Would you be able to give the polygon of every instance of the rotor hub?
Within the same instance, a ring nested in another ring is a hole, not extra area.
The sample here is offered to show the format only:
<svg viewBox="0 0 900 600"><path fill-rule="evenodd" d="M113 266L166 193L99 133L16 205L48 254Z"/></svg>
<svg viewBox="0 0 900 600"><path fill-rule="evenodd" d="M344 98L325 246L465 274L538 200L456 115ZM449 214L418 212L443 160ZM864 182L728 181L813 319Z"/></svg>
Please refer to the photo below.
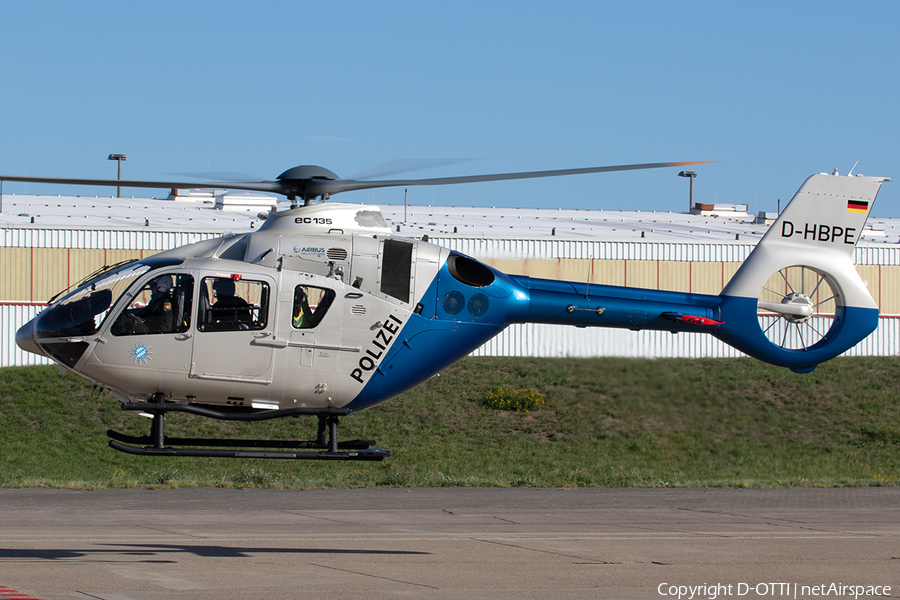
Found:
<svg viewBox="0 0 900 600"><path fill-rule="evenodd" d="M287 170L276 178L283 183L283 193L292 201L299 197L303 199L304 204L308 205L317 197L327 197L327 187L323 188L321 184L330 181L336 181L340 179L335 173L325 168L313 165L300 165Z"/></svg>
<svg viewBox="0 0 900 600"><path fill-rule="evenodd" d="M814 303L809 297L802 293L793 292L788 294L782 299L781 303L786 304L804 306L809 308L808 314L783 313L782 316L788 321L792 323L804 323L808 321L812 315Z"/></svg>
<svg viewBox="0 0 900 600"><path fill-rule="evenodd" d="M325 168L313 165L300 165L287 170L277 177L278 180L305 180L318 179L335 180L340 179L335 173Z"/></svg>

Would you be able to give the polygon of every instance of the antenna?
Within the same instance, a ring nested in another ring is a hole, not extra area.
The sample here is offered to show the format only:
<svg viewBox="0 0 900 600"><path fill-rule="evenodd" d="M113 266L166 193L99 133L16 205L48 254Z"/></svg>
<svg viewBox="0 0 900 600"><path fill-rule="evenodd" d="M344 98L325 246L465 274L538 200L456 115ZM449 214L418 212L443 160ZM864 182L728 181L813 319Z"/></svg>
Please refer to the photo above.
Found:
<svg viewBox="0 0 900 600"><path fill-rule="evenodd" d="M592 248L590 255L590 265L588 273L587 282L586 280L585 299L588 300L589 298L589 289L591 280L593 276L594 264L594 254Z"/></svg>
<svg viewBox="0 0 900 600"><path fill-rule="evenodd" d="M859 160L857 160L853 167L849 170L847 177L852 176L853 171L858 164Z"/></svg>

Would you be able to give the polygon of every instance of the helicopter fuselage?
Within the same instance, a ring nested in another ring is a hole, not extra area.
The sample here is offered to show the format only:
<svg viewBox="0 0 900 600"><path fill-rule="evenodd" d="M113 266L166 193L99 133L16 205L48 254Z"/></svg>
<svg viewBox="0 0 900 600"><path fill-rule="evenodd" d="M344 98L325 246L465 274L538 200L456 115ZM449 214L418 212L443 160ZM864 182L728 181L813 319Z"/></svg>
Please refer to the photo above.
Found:
<svg viewBox="0 0 900 600"><path fill-rule="evenodd" d="M124 402L144 402L161 393L169 402L227 406L237 409L342 408L358 410L374 406L416 386L483 344L513 322L542 322L574 325L690 330L697 325L665 317L688 312L713 324L718 297L550 281L508 276L469 257L424 241L394 237L377 208L333 203L308 206L271 214L259 231L215 239L171 250L105 271L50 306L17 334L20 345L45 355L107 389Z"/></svg>
<svg viewBox="0 0 900 600"><path fill-rule="evenodd" d="M151 435L139 438L110 431L111 446L130 453L198 456L380 460L389 454L368 440L337 441L338 417L380 404L416 386L475 349L514 322L708 333L761 360L805 373L854 346L877 327L878 308L851 262L854 248L866 216L885 178L820 174L809 177L719 296L549 280L507 275L463 254L420 240L395 237L376 207L331 203L305 206L270 214L258 231L208 240L103 270L48 307L16 333L19 347L44 356L108 389L127 409L153 413ZM318 415L317 438L291 447L324 451L269 451L275 441L242 440L255 451L168 447L175 446L231 446L234 441L164 437L164 414L175 410L220 419L260 420L305 414ZM846 232L841 236L796 236L790 231L822 226Z"/></svg>

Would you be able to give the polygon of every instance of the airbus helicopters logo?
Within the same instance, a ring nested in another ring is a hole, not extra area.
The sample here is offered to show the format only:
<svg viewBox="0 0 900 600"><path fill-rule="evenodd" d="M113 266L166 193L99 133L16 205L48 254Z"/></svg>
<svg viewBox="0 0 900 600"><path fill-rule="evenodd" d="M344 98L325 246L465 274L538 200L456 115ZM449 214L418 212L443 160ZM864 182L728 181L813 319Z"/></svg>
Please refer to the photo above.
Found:
<svg viewBox="0 0 900 600"><path fill-rule="evenodd" d="M365 355L359 359L357 368L353 369L350 376L360 383L364 383L363 375L375 369L380 359L388 347L403 323L399 318L391 314L388 319L377 332L371 343L371 347L365 350Z"/></svg>
<svg viewBox="0 0 900 600"><path fill-rule="evenodd" d="M326 248L322 247L312 247L295 245L293 248L294 253L297 255L306 256L311 256L309 255L320 257L326 255Z"/></svg>

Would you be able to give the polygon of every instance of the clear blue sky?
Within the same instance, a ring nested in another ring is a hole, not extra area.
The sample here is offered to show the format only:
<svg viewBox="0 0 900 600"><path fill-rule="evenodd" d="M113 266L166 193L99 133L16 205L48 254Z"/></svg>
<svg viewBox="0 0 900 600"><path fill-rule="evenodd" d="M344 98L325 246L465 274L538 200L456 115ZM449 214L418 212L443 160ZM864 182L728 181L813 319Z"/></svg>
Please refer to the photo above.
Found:
<svg viewBox="0 0 900 600"><path fill-rule="evenodd" d="M695 201L747 203L751 210L775 210L777 200L787 201L809 174L838 168L845 174L859 158L858 174L893 176L876 203L874 215L900 217L900 85L898 81L900 3L896 2L539 2L520 1L388 2L68 2L33 1L0 3L0 174L115 178L115 163L106 160L109 153L124 153L123 178L178 179L185 173L270 178L297 164L319 164L347 178L397 159L478 159L403 175L410 178L680 160L715 160L721 163L696 168ZM686 208L688 182L669 169L535 181L410 188L409 200L416 204L674 210ZM403 189L347 193L335 200L402 204ZM6 182L3 193L89 193L78 188L60 189Z"/></svg>

